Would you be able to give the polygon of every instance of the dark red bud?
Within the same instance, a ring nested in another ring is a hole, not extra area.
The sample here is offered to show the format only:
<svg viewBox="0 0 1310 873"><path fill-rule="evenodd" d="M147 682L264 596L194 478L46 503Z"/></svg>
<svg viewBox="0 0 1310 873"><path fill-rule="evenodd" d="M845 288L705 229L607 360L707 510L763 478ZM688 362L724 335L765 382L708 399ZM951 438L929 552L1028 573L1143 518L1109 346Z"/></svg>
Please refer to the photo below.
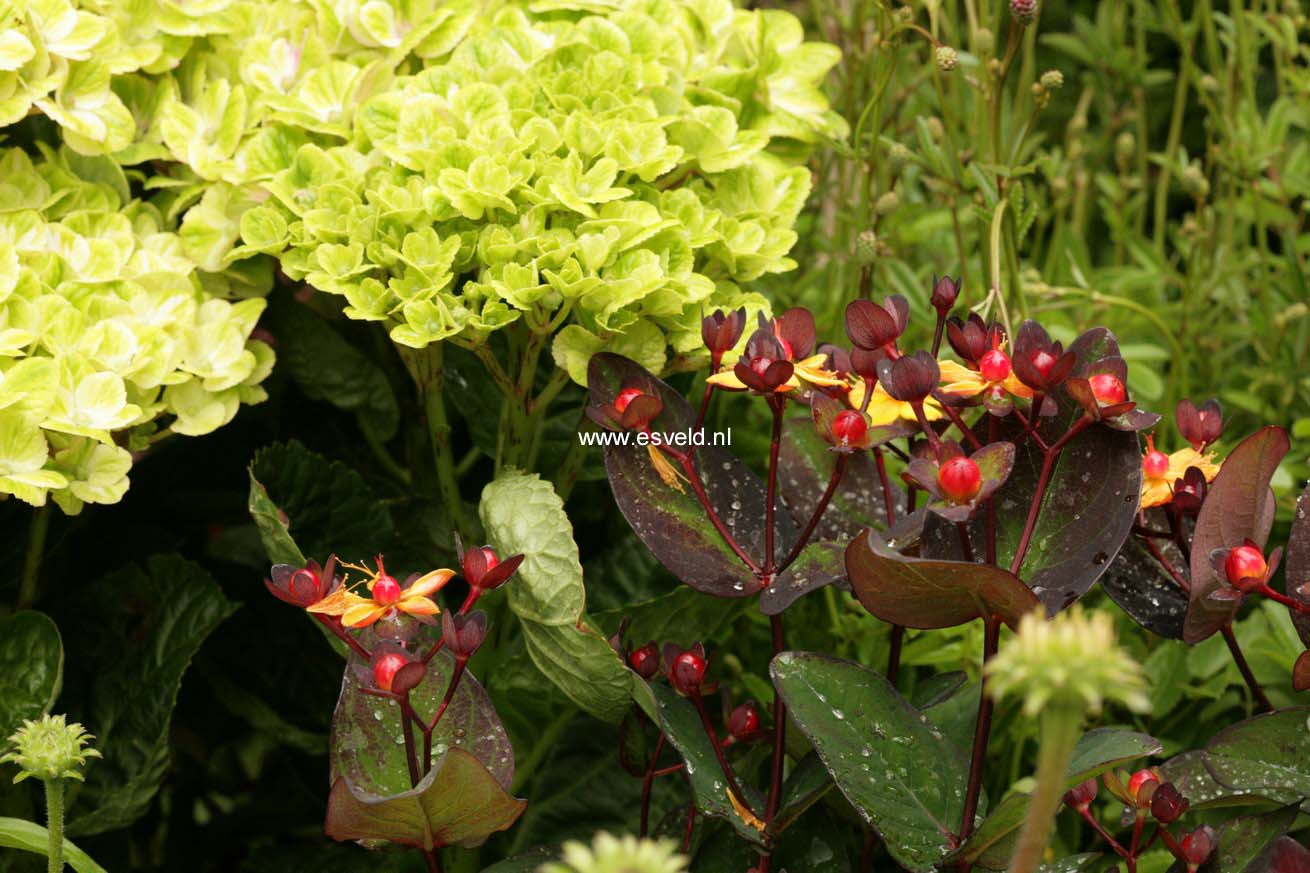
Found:
<svg viewBox="0 0 1310 873"><path fill-rule="evenodd" d="M929 396L936 387L940 379L940 370L936 360L928 351L920 350L911 355L905 355L895 360L885 359L879 362L877 368L879 382L890 397L903 402L919 402Z"/></svg>
<svg viewBox="0 0 1310 873"><path fill-rule="evenodd" d="M374 682L377 687L390 692L393 688L393 682L398 672L409 663L408 659L402 654L395 652L386 652L375 659L372 668Z"/></svg>
<svg viewBox="0 0 1310 873"><path fill-rule="evenodd" d="M730 313L724 313L721 309L702 319L702 338L715 363L719 361L725 353L735 347L743 332L746 322L746 312L744 307Z"/></svg>
<svg viewBox="0 0 1310 873"><path fill-rule="evenodd" d="M1207 400L1199 408L1189 399L1182 399L1176 407L1176 421L1180 433L1198 452L1218 440L1223 430L1222 410L1218 401L1214 399Z"/></svg>
<svg viewBox="0 0 1310 873"><path fill-rule="evenodd" d="M1150 807L1151 797L1160 784L1159 775L1152 769L1143 769L1133 773L1128 782L1128 793L1138 808L1144 808Z"/></svg>
<svg viewBox="0 0 1310 873"><path fill-rule="evenodd" d="M1150 807L1152 815L1157 821L1163 824L1170 824L1178 820L1189 808L1189 803L1181 794L1172 783L1164 782L1152 794Z"/></svg>
<svg viewBox="0 0 1310 873"><path fill-rule="evenodd" d="M645 645L633 651L629 657L629 664L635 672L644 679L650 680L660 670L660 651L654 642L650 642Z"/></svg>
<svg viewBox="0 0 1310 873"><path fill-rule="evenodd" d="M1064 801L1068 806L1077 809L1086 809L1096 797L1098 792L1098 782L1094 777L1077 785L1065 794Z"/></svg>
<svg viewBox="0 0 1310 873"><path fill-rule="evenodd" d="M1144 455L1142 467L1144 475L1148 478L1156 479L1164 477L1168 473L1169 465L1169 457L1159 450L1151 450Z"/></svg>
<svg viewBox="0 0 1310 873"><path fill-rule="evenodd" d="M690 650L675 656L669 668L669 677L671 685L680 693L687 696L698 695L707 667L705 659Z"/></svg>
<svg viewBox="0 0 1310 873"><path fill-rule="evenodd" d="M1268 571L1268 565L1264 555L1259 548L1250 543L1230 550L1224 562L1224 568L1227 579L1234 587L1241 589L1264 582Z"/></svg>
<svg viewBox="0 0 1310 873"><path fill-rule="evenodd" d="M1122 403L1128 398L1125 386L1118 377L1110 373L1099 373L1090 377L1088 381L1094 396L1099 404L1107 406Z"/></svg>
<svg viewBox="0 0 1310 873"><path fill-rule="evenodd" d="M853 410L845 410L834 417L832 424L832 435L840 446L861 445L865 439L868 431L867 420L860 412Z"/></svg>
<svg viewBox="0 0 1310 873"><path fill-rule="evenodd" d="M728 730L733 737L739 740L751 737L759 731L761 722L760 715L754 703L748 702L740 705L733 710L728 719Z"/></svg>
<svg viewBox="0 0 1310 873"><path fill-rule="evenodd" d="M947 275L935 280L933 290L930 297L930 303L939 314L943 316L951 310L955 304L960 292L960 284L958 279L953 279Z"/></svg>
<svg viewBox="0 0 1310 873"><path fill-rule="evenodd" d="M446 646L456 658L465 659L471 657L484 642L487 632L487 615L478 609L463 616L447 610L442 617L443 638Z"/></svg>
<svg viewBox="0 0 1310 873"><path fill-rule="evenodd" d="M1216 845L1216 833L1208 824L1203 826L1185 835L1180 842L1180 851L1183 861L1188 867L1189 873L1195 873L1196 869L1206 862L1213 853Z"/></svg>
<svg viewBox="0 0 1310 873"><path fill-rule="evenodd" d="M978 363L980 372L984 379L990 382L1000 382L1006 379L1011 373L1011 363L1007 354L999 349L990 349L980 358Z"/></svg>
<svg viewBox="0 0 1310 873"><path fill-rule="evenodd" d="M625 388L619 392L614 401L614 406L617 411L621 413L625 412L632 401L638 397L643 396L643 392L637 388Z"/></svg>

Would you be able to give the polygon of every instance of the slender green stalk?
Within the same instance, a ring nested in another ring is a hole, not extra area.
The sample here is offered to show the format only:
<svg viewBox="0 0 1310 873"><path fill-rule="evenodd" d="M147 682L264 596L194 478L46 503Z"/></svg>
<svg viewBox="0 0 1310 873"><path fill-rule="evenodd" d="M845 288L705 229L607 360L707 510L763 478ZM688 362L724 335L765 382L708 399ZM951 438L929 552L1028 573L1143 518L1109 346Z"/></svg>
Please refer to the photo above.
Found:
<svg viewBox="0 0 1310 873"><path fill-rule="evenodd" d="M444 346L440 343L433 343L421 350L404 350L402 353L419 390L423 404L440 497L450 516L451 522L461 534L467 535L471 532L460 494L451 439L451 426L444 399L445 374L444 365Z"/></svg>
<svg viewBox="0 0 1310 873"><path fill-rule="evenodd" d="M39 580L51 515L51 508L48 503L34 511L29 528L28 541L18 595L17 608L21 610L29 607L35 602L38 591Z"/></svg>
<svg viewBox="0 0 1310 873"><path fill-rule="evenodd" d="M1060 808L1067 770L1076 744L1079 738L1084 714L1078 705L1052 704L1041 716L1040 742L1036 785L1011 863L1010 873L1033 873L1040 863L1054 819Z"/></svg>
<svg viewBox="0 0 1310 873"><path fill-rule="evenodd" d="M64 780L55 778L44 780L47 811L48 849L48 873L61 873L64 867L63 860L64 826Z"/></svg>

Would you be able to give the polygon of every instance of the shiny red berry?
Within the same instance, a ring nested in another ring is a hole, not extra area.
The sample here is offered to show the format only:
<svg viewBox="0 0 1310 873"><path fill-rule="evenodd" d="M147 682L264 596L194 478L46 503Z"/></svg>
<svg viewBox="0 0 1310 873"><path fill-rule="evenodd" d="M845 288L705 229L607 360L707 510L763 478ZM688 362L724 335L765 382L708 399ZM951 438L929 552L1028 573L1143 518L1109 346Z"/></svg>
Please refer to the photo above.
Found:
<svg viewBox="0 0 1310 873"><path fill-rule="evenodd" d="M990 382L1000 382L1006 379L1011 373L1011 361L1006 353L998 349L993 349L986 352L979 360L979 369L983 378Z"/></svg>
<svg viewBox="0 0 1310 873"><path fill-rule="evenodd" d="M386 574L380 574L375 581L372 590L372 596L375 602L382 605L392 605L400 599L402 592L400 585L394 577Z"/></svg>
<svg viewBox="0 0 1310 873"><path fill-rule="evenodd" d="M620 391L614 401L614 407L619 413L623 413L631 402L644 394L639 388L627 388Z"/></svg>
<svg viewBox="0 0 1310 873"><path fill-rule="evenodd" d="M868 429L867 421L862 414L854 410L845 410L833 418L832 425L832 435L840 445L857 445L862 444L867 435Z"/></svg>
<svg viewBox="0 0 1310 873"><path fill-rule="evenodd" d="M403 655L394 652L381 655L373 665L373 675L376 686L383 690L390 691L397 672L409 662Z"/></svg>
<svg viewBox="0 0 1310 873"><path fill-rule="evenodd" d="M963 456L955 456L942 464L938 473L938 485L948 500L955 503L966 503L979 493L982 485L982 476L978 465L972 460Z"/></svg>
<svg viewBox="0 0 1310 873"><path fill-rule="evenodd" d="M732 711L728 720L728 728L731 735L738 740L752 736L759 731L761 722L759 712L753 703L748 702L742 704Z"/></svg>
<svg viewBox="0 0 1310 873"><path fill-rule="evenodd" d="M651 642L633 651L629 657L629 662L633 670L644 679L650 679L658 672L660 665L660 652L655 643Z"/></svg>
<svg viewBox="0 0 1310 873"><path fill-rule="evenodd" d="M1134 772L1128 781L1128 792L1138 806L1144 808L1150 805L1151 797L1159 784L1159 777L1155 771L1148 769L1144 769Z"/></svg>
<svg viewBox="0 0 1310 873"><path fill-rule="evenodd" d="M698 694L708 665L705 660L694 652L688 651L676 656L670 666L669 679L675 689L684 694Z"/></svg>
<svg viewBox="0 0 1310 873"><path fill-rule="evenodd" d="M1118 377L1109 373L1100 373L1090 377L1089 382L1093 394L1097 401L1104 405L1112 405L1125 402L1127 398L1126 388Z"/></svg>
<svg viewBox="0 0 1310 873"><path fill-rule="evenodd" d="M1157 450L1151 450L1144 455L1142 465L1143 473L1147 478L1156 479L1165 477L1169 469L1169 459L1166 454Z"/></svg>
<svg viewBox="0 0 1310 873"><path fill-rule="evenodd" d="M1264 556L1260 550L1254 546L1244 545L1230 550L1224 564L1225 571L1228 581L1236 587L1242 587L1243 583L1254 581L1263 581L1265 576L1268 572L1268 565Z"/></svg>
<svg viewBox="0 0 1310 873"><path fill-rule="evenodd" d="M1043 378L1048 377L1058 360L1056 356L1050 352L1045 350L1040 350L1031 355L1031 361L1034 367Z"/></svg>

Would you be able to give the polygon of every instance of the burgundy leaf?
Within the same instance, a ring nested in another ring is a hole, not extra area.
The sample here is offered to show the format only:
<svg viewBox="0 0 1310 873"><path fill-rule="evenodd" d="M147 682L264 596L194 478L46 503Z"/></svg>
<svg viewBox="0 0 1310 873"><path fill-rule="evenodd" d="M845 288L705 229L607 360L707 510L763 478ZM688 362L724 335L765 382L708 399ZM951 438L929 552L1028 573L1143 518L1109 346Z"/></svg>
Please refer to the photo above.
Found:
<svg viewBox="0 0 1310 873"><path fill-rule="evenodd" d="M1286 549L1284 571L1287 595L1296 601L1310 605L1310 485L1299 498ZM1293 610L1291 616L1303 643L1310 647L1310 614Z"/></svg>

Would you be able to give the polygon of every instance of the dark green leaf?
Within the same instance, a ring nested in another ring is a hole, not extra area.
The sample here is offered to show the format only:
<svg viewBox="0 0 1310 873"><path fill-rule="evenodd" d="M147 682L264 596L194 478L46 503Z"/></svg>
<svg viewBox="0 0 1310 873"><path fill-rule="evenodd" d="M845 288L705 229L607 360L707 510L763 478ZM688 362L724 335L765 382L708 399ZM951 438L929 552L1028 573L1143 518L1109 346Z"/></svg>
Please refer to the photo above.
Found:
<svg viewBox="0 0 1310 873"><path fill-rule="evenodd" d="M781 443L779 461L779 486L782 496L798 526L803 527L809 520L831 478L837 456L816 429L809 416L788 418ZM847 541L868 526L882 531L887 528L886 505L881 481L871 455L861 451L849 457L842 479L815 531L814 539ZM903 490L890 482L897 512L903 512L905 496Z"/></svg>
<svg viewBox="0 0 1310 873"><path fill-rule="evenodd" d="M372 357L363 353L348 341L326 320L317 315L308 307L284 295L276 295L272 300L268 314L269 325L278 338L278 363L296 381L307 396L357 414L362 427L369 429L379 440L386 441L395 435L399 420L399 409L395 395L385 375Z"/></svg>
<svg viewBox="0 0 1310 873"><path fill-rule="evenodd" d="M60 692L63 677L64 651L58 628L48 616L36 611L22 611L0 618L0 744L4 743L24 720L37 718L49 712Z"/></svg>
<svg viewBox="0 0 1310 873"><path fill-rule="evenodd" d="M46 828L32 822L13 818L0 818L0 847L17 849L42 855L48 858L49 834ZM105 869L98 864L89 856L66 838L63 842L63 858L65 863L77 873L108 873Z"/></svg>
<svg viewBox="0 0 1310 873"><path fill-rule="evenodd" d="M876 532L870 531L853 540L846 552L846 562L852 587L864 607L884 621L913 628L934 629L963 624L978 618L998 616L1011 626L1017 626L1020 617L1038 607L1039 602L1034 593L1017 578L1000 567L961 561L920 559L901 555L886 546Z"/></svg>
<svg viewBox="0 0 1310 873"><path fill-rule="evenodd" d="M687 773L698 810L701 814L729 821L740 837L756 844L764 843L760 832L740 818L732 806L728 787L712 746L693 704L673 691L665 682L645 683L633 677L633 697L651 719L661 726L668 740L687 764ZM743 784L751 810L763 812L763 798Z"/></svg>
<svg viewBox="0 0 1310 873"><path fill-rule="evenodd" d="M478 846L491 834L510 827L526 807L526 801L513 799L473 755L458 747L450 750L415 787L399 794L375 795L352 786L347 778L339 777L334 781L329 798L325 832L336 840L384 840L425 849L449 845Z"/></svg>
<svg viewBox="0 0 1310 873"><path fill-rule="evenodd" d="M1260 715L1231 726L1216 734L1206 746L1203 757L1206 768L1218 783L1227 787L1266 797L1271 800L1288 803L1310 798L1310 717L1310 705Z"/></svg>
<svg viewBox="0 0 1310 873"><path fill-rule="evenodd" d="M849 588L846 575L845 556L847 539L840 542L832 541L817 541L809 543L790 566L785 569L761 595L760 608L765 615L780 614L801 596L835 583L844 589Z"/></svg>
<svg viewBox="0 0 1310 873"><path fill-rule="evenodd" d="M1213 856L1201 869L1201 873L1264 873L1270 870L1266 857L1276 840L1285 835L1297 818L1298 810L1297 806L1289 806L1264 815L1238 817L1224 822L1218 829L1218 846Z"/></svg>
<svg viewBox="0 0 1310 873"><path fill-rule="evenodd" d="M980 701L981 685L977 682L969 682L959 686L948 696L920 707L922 711L958 750L970 750Z"/></svg>
<svg viewBox="0 0 1310 873"><path fill-rule="evenodd" d="M962 816L967 763L936 728L894 690L883 676L856 664L811 653L785 652L775 657L770 667L774 682L797 725L812 743L839 788L866 821L878 831L892 856L910 871L930 871L947 854Z"/></svg>
<svg viewBox="0 0 1310 873"><path fill-rule="evenodd" d="M608 444L604 450L606 468L616 501L635 533L674 575L692 588L722 597L746 597L758 592L758 581L712 525L688 482L681 491L665 483L652 465L649 446ZM743 463L723 447L707 445L694 450L707 499L746 554L759 562L763 561L765 484ZM624 386L640 385L658 394L664 408L651 425L651 430L663 433L687 433L694 427L696 414L680 394L629 359L603 352L593 357L588 371L591 404L601 405L611 401ZM781 559L799 535L785 507L778 505L775 551Z"/></svg>
<svg viewBox="0 0 1310 873"><path fill-rule="evenodd" d="M1273 523L1275 503L1269 483L1290 446L1287 433L1280 427L1265 427L1245 439L1228 455L1211 485L1196 521L1192 542L1189 605L1184 627L1184 641L1197 643L1232 623L1241 601L1212 599L1211 595L1228 583L1217 576L1211 564L1211 553L1215 550L1240 546L1248 537L1263 548Z"/></svg>
<svg viewBox="0 0 1310 873"><path fill-rule="evenodd" d="M71 661L95 672L91 676L89 705L80 720L97 736L96 746L105 757L88 770L86 786L77 796L75 813L66 830L73 835L97 834L129 825L147 809L169 765L169 725L183 675L203 640L235 609L202 567L175 556L153 556L143 570L133 565L92 585L79 602L78 615L84 618L76 636L70 634Z"/></svg>
<svg viewBox="0 0 1310 873"><path fill-rule="evenodd" d="M295 441L270 445L257 453L250 467L252 481L251 509L273 561L292 555L290 542L304 555L324 560L328 554L335 553L353 561L384 552L393 539L394 526L386 506L356 471L339 462L329 461ZM286 523L278 525L278 509L285 513ZM267 495L260 495L261 484Z"/></svg>
<svg viewBox="0 0 1310 873"><path fill-rule="evenodd" d="M1101 853L1086 853L1068 857L1055 862L1041 865L1038 869L1040 873L1075 873L1084 869L1101 857Z"/></svg>
<svg viewBox="0 0 1310 873"><path fill-rule="evenodd" d="M709 596L690 588L681 587L657 598L595 616L597 621L608 630L616 631L623 617L632 618L626 638L635 645L642 645L649 641L672 642L685 647L712 637L746 607L747 601Z"/></svg>
<svg viewBox="0 0 1310 873"><path fill-rule="evenodd" d="M783 787L781 804L777 814L770 826L770 833L780 834L816 803L834 786L833 780L817 754L811 753L799 761L789 774Z"/></svg>

